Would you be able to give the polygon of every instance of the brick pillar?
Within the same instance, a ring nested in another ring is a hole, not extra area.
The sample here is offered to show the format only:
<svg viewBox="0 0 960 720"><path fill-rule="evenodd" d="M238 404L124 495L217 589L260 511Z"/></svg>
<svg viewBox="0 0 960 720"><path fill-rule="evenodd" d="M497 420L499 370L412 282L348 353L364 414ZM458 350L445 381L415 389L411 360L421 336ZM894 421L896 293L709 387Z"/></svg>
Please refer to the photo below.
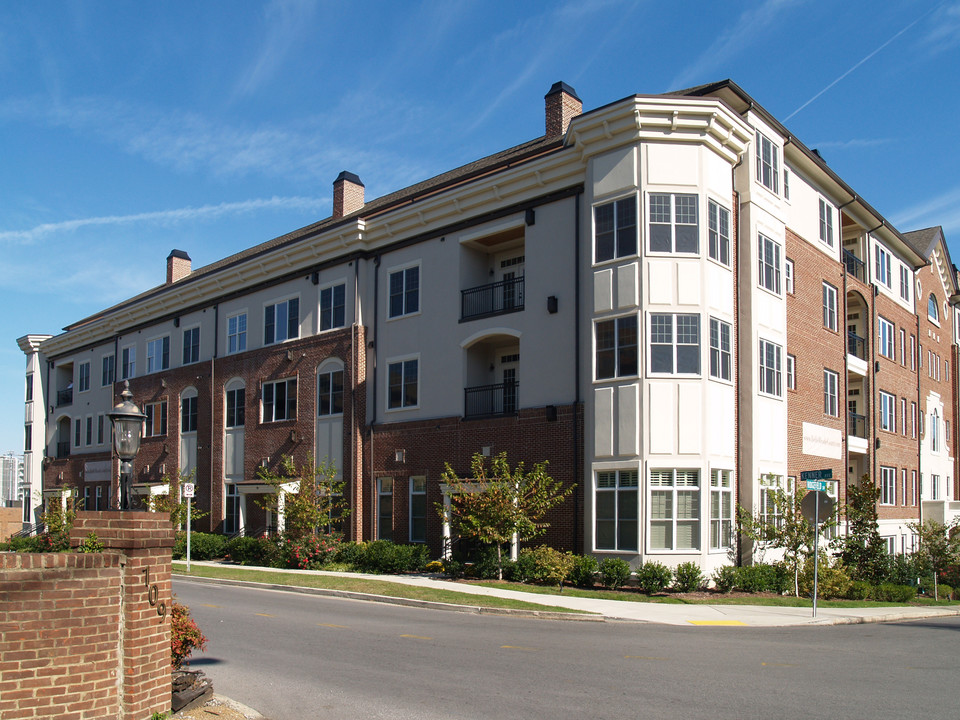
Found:
<svg viewBox="0 0 960 720"><path fill-rule="evenodd" d="M121 595L121 635L120 720L147 720L154 711L169 711L171 699L170 609L172 600L171 583L172 548L175 537L174 527L166 515L146 512L77 512L71 535L74 544L84 539L91 531L95 532L107 551L119 551L122 555L123 577Z"/></svg>

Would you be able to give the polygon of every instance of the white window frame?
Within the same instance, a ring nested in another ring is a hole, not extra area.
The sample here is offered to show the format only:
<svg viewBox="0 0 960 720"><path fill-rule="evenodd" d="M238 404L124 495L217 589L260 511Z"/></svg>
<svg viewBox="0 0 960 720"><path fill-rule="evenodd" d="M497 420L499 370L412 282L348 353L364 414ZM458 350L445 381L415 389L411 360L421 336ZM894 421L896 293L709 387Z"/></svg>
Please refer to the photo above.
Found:
<svg viewBox="0 0 960 720"><path fill-rule="evenodd" d="M785 370L786 376L786 385L788 390L796 390L796 358L794 355L787 353L786 358Z"/></svg>
<svg viewBox="0 0 960 720"><path fill-rule="evenodd" d="M733 526L734 522L733 481L733 471L729 469L712 468L710 478L710 535L709 546L711 551L727 551L733 548L734 540Z"/></svg>
<svg viewBox="0 0 960 720"><path fill-rule="evenodd" d="M931 474L930 479L930 484L931 500L940 500L940 476L937 474Z"/></svg>
<svg viewBox="0 0 960 720"><path fill-rule="evenodd" d="M409 539L411 543L426 543L426 527L429 508L426 500L427 492L427 478L424 474L417 476L410 476L408 483L409 485ZM423 506L423 515L414 513L415 497L419 502L422 498ZM422 520L423 527L422 532L415 532L415 520Z"/></svg>
<svg viewBox="0 0 960 720"><path fill-rule="evenodd" d="M701 316L696 313L650 313L648 321L648 374L660 376L682 375L692 377L702 375L702 330ZM670 346L671 352L671 370L654 369L654 350ZM687 358L690 353L690 349L695 347L697 366L695 371L679 370L682 349L688 350L682 357ZM695 317L696 342L681 342L679 327L681 318L685 319L684 326L684 340L690 340L689 330L693 327L685 321ZM667 327L661 323L654 327L656 318L670 318L670 334L668 341L662 333ZM656 328L658 334L655 338L654 332Z"/></svg>
<svg viewBox="0 0 960 720"><path fill-rule="evenodd" d="M395 514L394 498L395 478L386 476L377 478L377 539L388 540L393 540L393 526ZM384 498L390 497L389 516L384 512ZM390 528L384 528L384 520L389 517Z"/></svg>
<svg viewBox="0 0 960 720"><path fill-rule="evenodd" d="M224 427L228 429L241 428L245 426L246 395L245 390L245 385L239 381L235 380L228 383L225 389L224 400ZM231 406L233 411L231 414Z"/></svg>
<svg viewBox="0 0 960 720"><path fill-rule="evenodd" d="M199 324L183 329L182 340L183 340L182 351L182 365L187 365L199 362L200 358L200 350L201 336ZM196 336L196 345L192 344L188 346L188 334L195 334ZM195 349L195 358L192 352L188 358L188 348Z"/></svg>
<svg viewBox="0 0 960 720"><path fill-rule="evenodd" d="M701 493L700 470L696 468L667 468L650 468L647 495L647 533L649 553L687 553L700 550L702 542L701 538L703 506ZM670 529L669 544L662 547L653 545L654 537L652 530L656 523ZM692 546L678 547L678 530L681 523L692 526ZM690 516L681 517L680 496L688 503ZM664 502L654 502L654 496L659 496ZM656 518L653 513L659 510L660 514ZM664 482L669 477L670 485Z"/></svg>
<svg viewBox="0 0 960 720"><path fill-rule="evenodd" d="M758 233L758 282L760 287L779 296L783 293L781 281L783 255L781 243L761 233Z"/></svg>
<svg viewBox="0 0 960 720"><path fill-rule="evenodd" d="M248 316L246 310L228 316L226 320L227 325L226 338L226 354L233 354L244 352L247 348ZM231 333L231 322L234 326Z"/></svg>
<svg viewBox="0 0 960 720"><path fill-rule="evenodd" d="M900 295L903 300L908 303L910 302L910 272L906 265L900 264Z"/></svg>
<svg viewBox="0 0 960 720"><path fill-rule="evenodd" d="M167 400L165 399L160 401L146 404L144 407L144 413L146 417L144 421L144 437L158 437L167 435L169 425L168 414ZM156 416L159 411L159 418Z"/></svg>
<svg viewBox="0 0 960 720"><path fill-rule="evenodd" d="M823 372L824 386L824 413L828 416L839 417L838 401L839 379L838 373L825 368Z"/></svg>
<svg viewBox="0 0 960 720"><path fill-rule="evenodd" d="M877 319L877 325L878 337L877 350L878 354L891 360L895 360L895 327L893 323L878 314Z"/></svg>
<svg viewBox="0 0 960 720"><path fill-rule="evenodd" d="M760 520L763 525L768 525L772 524L778 527L782 524L783 518L775 501L776 492L782 490L788 497L792 497L795 489L796 481L795 477L789 477L785 478L781 475L766 473L760 476L759 485L758 504Z"/></svg>
<svg viewBox="0 0 960 720"><path fill-rule="evenodd" d="M819 234L821 242L832 248L834 247L833 206L822 197L819 197Z"/></svg>
<svg viewBox="0 0 960 720"><path fill-rule="evenodd" d="M879 244L875 244L875 266L876 282L883 285L890 290L892 284L891 269L891 253Z"/></svg>
<svg viewBox="0 0 960 720"><path fill-rule="evenodd" d="M90 376L91 364L88 360L78 365L78 382L77 384L78 392L86 392L90 390Z"/></svg>
<svg viewBox="0 0 960 720"><path fill-rule="evenodd" d="M639 469L625 469L597 470L594 475L595 483L594 508L594 529L593 538L595 551L638 552L640 523ZM611 517L598 518L598 509L601 497L613 496L613 512ZM612 523L613 545L600 545L600 522ZM633 523L633 531L631 536L629 525ZM628 516L632 505L633 517Z"/></svg>
<svg viewBox="0 0 960 720"><path fill-rule="evenodd" d="M637 206L638 197L635 193L625 197L593 205L593 233L594 265L624 258L637 256L639 249L639 214ZM612 218L601 220L597 215L602 211L605 215L609 209ZM604 238L604 252L600 253L600 244L601 234ZM625 213L629 207L633 215L622 216L621 207ZM608 241L610 246L608 250L606 246Z"/></svg>
<svg viewBox="0 0 960 720"><path fill-rule="evenodd" d="M781 398L783 394L782 385L783 366L782 359L783 353L782 348L779 344L760 338L759 343L759 392L767 396ZM768 367L768 361L772 361L773 365ZM773 388L769 387L772 382Z"/></svg>
<svg viewBox="0 0 960 720"><path fill-rule="evenodd" d="M402 411L420 408L420 373L421 369L420 354L388 359L386 364L385 405L387 412ZM391 404L391 374L395 366L400 366L400 399L398 404ZM411 381L406 375L411 371L410 366L411 362L415 363L413 383L416 395L416 402L407 403L406 390Z"/></svg>
<svg viewBox="0 0 960 720"><path fill-rule="evenodd" d="M713 200L708 198L708 257L726 267L730 267L731 227L731 213L727 208Z"/></svg>
<svg viewBox="0 0 960 720"><path fill-rule="evenodd" d="M732 325L724 321L711 317L709 331L709 377L725 381L732 381Z"/></svg>
<svg viewBox="0 0 960 720"><path fill-rule="evenodd" d="M345 376L343 367L336 363L325 363L317 373L317 417L331 417L343 415L344 383ZM339 391L336 390L336 382L339 378Z"/></svg>
<svg viewBox="0 0 960 720"><path fill-rule="evenodd" d="M594 374L596 381L603 381L623 377L636 377L639 373L639 317L635 314L604 319L595 321L594 343L595 343L594 359L595 365ZM612 347L600 347L601 327L605 327L611 324L613 329ZM606 359L609 353L613 353L613 374L601 374L601 351ZM633 342L628 341L632 324Z"/></svg>
<svg viewBox="0 0 960 720"><path fill-rule="evenodd" d="M265 304L263 308L263 338L264 346L279 344L300 338L300 295L291 295ZM268 336L267 313L272 308L273 315L273 330L272 335ZM296 305L296 315L291 310L291 305L294 301ZM283 323L280 322L281 312L283 316ZM291 324L291 321L295 317L296 322Z"/></svg>
<svg viewBox="0 0 960 720"><path fill-rule="evenodd" d="M795 291L794 278L794 261L789 258L785 258L784 263L784 284L785 292L792 295Z"/></svg>
<svg viewBox="0 0 960 720"><path fill-rule="evenodd" d="M692 193L651 192L647 194L648 220L648 250L651 254L678 255L700 255L699 238L699 195ZM654 228L669 228L669 248L653 247ZM692 227L692 236L696 246L692 249L686 248L682 250L678 249L678 236L681 228L689 232ZM689 208L693 208L693 222L690 221ZM663 200L667 200L669 206L662 204ZM670 216L664 221L665 213ZM654 205L655 199L657 199L656 210ZM681 208L680 198L684 201Z"/></svg>
<svg viewBox="0 0 960 720"><path fill-rule="evenodd" d="M136 373L136 344L131 344L121 348L121 368L120 379L125 380L135 377Z"/></svg>
<svg viewBox="0 0 960 720"><path fill-rule="evenodd" d="M779 175L780 163L779 159L780 147L757 129L756 134L756 148L755 152L756 162L756 176L757 182L775 194L779 194Z"/></svg>
<svg viewBox="0 0 960 720"><path fill-rule="evenodd" d="M199 405L198 392L195 388L191 387L184 390L180 396L180 431L181 435L188 434L195 435L197 431L197 426L199 419ZM191 429L186 429L184 419L191 415L193 416L194 427ZM191 413L189 405L193 406Z"/></svg>
<svg viewBox="0 0 960 720"><path fill-rule="evenodd" d="M934 409L932 413L930 413L930 421L928 431L930 438L931 451L935 453L940 452L940 420L938 410Z"/></svg>
<svg viewBox="0 0 960 720"><path fill-rule="evenodd" d="M93 418L90 414L85 417L85 422L84 443L85 447L89 447L93 445Z"/></svg>
<svg viewBox="0 0 960 720"><path fill-rule="evenodd" d="M421 292L423 277L420 261L389 268L387 272L387 290L385 297L387 306L386 312L387 320L417 315L422 312L422 303ZM401 275L401 291L399 295L401 301L399 309L395 311L393 299L397 294L393 292L393 277ZM413 290L407 286L410 281L409 271L416 269L416 286ZM414 303L411 298L415 299L415 307L411 307Z"/></svg>
<svg viewBox="0 0 960 720"><path fill-rule="evenodd" d="M319 318L318 323L318 332L325 332L345 327L346 321L346 284L343 280L325 285L319 288L318 297ZM337 291L339 290L341 296L338 304Z"/></svg>
<svg viewBox="0 0 960 720"><path fill-rule="evenodd" d="M835 332L837 331L838 300L837 288L823 280L822 285L823 317L824 327Z"/></svg>
<svg viewBox="0 0 960 720"><path fill-rule="evenodd" d="M170 335L164 335L148 340L146 344L146 374L150 374L170 369Z"/></svg>
<svg viewBox="0 0 960 720"><path fill-rule="evenodd" d="M927 312L929 320L938 327L940 326L940 317L939 304L934 293L931 293L928 297L928 305Z"/></svg>
<svg viewBox="0 0 960 720"><path fill-rule="evenodd" d="M116 379L116 354L110 354L108 355L104 355L101 359L101 387L106 387L115 383Z"/></svg>
<svg viewBox="0 0 960 720"><path fill-rule="evenodd" d="M879 389L880 429L889 432L896 432L896 396Z"/></svg>
<svg viewBox="0 0 960 720"><path fill-rule="evenodd" d="M298 407L298 385L296 376L272 381L263 381L261 387L261 423L282 422L296 420ZM278 414L277 389L280 385L284 386L283 415ZM267 394L270 394L270 412L268 417L267 408ZM292 390L293 407L290 413L291 391Z"/></svg>

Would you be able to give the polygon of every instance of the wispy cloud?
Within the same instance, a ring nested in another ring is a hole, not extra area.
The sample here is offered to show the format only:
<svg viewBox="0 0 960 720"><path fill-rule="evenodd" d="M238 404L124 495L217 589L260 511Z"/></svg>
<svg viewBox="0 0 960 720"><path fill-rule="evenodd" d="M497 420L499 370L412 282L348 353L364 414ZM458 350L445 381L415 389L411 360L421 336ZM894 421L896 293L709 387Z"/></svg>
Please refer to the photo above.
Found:
<svg viewBox="0 0 960 720"><path fill-rule="evenodd" d="M938 225L942 226L949 239L950 233L960 233L960 186L956 186L937 196L903 209L894 215L892 219L895 226L902 230L908 230Z"/></svg>
<svg viewBox="0 0 960 720"><path fill-rule="evenodd" d="M931 21L931 28L922 43L930 53L936 54L950 49L960 44L960 3L954 2L939 7Z"/></svg>
<svg viewBox="0 0 960 720"><path fill-rule="evenodd" d="M90 217L42 224L27 230L14 230L0 231L0 242L23 244L32 244L51 236L94 226L112 226L142 224L162 225L167 226L186 222L209 221L224 217L248 214L267 209L284 209L309 210L328 209L330 201L328 197L323 199L300 197L273 197L239 202L164 210L124 215Z"/></svg>
<svg viewBox="0 0 960 720"><path fill-rule="evenodd" d="M825 141L815 142L809 143L810 147L819 149L832 148L844 150L845 149L868 148L882 146L894 142L893 138L852 138L847 140Z"/></svg>
<svg viewBox="0 0 960 720"><path fill-rule="evenodd" d="M722 31L714 42L690 64L674 77L667 90L677 90L708 79L712 80L717 79L713 75L736 55L748 51L750 38L763 38L767 30L781 19L785 11L798 4L798 0L764 0L759 6L743 12L733 24ZM709 73L710 77L704 77Z"/></svg>

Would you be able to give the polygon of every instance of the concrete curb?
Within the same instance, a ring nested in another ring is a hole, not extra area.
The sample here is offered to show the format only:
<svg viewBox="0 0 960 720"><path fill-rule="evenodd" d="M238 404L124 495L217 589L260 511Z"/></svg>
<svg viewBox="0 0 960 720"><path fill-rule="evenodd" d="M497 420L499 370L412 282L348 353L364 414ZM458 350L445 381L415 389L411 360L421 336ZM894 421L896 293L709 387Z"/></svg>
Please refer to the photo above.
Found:
<svg viewBox="0 0 960 720"><path fill-rule="evenodd" d="M222 695L214 694L214 699L236 711L241 713L251 720L265 720L265 716L252 708Z"/></svg>
<svg viewBox="0 0 960 720"><path fill-rule="evenodd" d="M909 612L895 612L883 615L867 616L848 616L837 618L819 618L808 624L816 626L867 624L873 623L910 621L918 621L935 618L960 616L960 608L952 609L948 608L938 609L932 608L921 615Z"/></svg>
<svg viewBox="0 0 960 720"><path fill-rule="evenodd" d="M216 585L241 586L250 586L273 590L388 604L394 605L472 614L510 616L542 619L587 622L607 622L606 616L581 612L560 612L488 607L435 602L331 589L302 587L252 581L182 575L174 572L174 575L188 581Z"/></svg>

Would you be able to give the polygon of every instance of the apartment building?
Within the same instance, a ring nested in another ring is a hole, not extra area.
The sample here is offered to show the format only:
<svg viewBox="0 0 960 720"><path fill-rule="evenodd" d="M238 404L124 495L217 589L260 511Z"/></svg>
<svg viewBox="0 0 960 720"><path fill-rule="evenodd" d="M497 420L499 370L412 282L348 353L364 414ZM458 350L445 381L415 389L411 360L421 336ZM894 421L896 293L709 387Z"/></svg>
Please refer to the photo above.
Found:
<svg viewBox="0 0 960 720"><path fill-rule="evenodd" d="M346 171L335 180L331 217L196 270L185 251L170 252L165 283L69 326L60 335L28 335L18 341L27 358L26 470L48 497L83 496L87 507L116 506L118 463L111 453L108 414L126 381L147 417L141 449L134 463L135 492L143 500L166 489L163 477L193 476L206 529L230 534L278 528L283 514L263 508L271 488L257 477L258 467L278 469L284 457L331 462L345 485L347 538L423 542L438 556L456 539L435 508L449 500L440 476L446 462L465 477L472 454L506 452L511 463L548 461L549 473L576 490L551 516L546 542L567 550L673 564L692 559L708 570L752 555L736 541L735 506L769 514L773 489L795 490L800 471L830 468L839 500L864 474L895 485L880 509L892 552L910 547L906 524L937 503L944 517L956 512L951 426L957 396L947 365L955 362L956 280L943 240L900 233L735 83L726 81L666 95L632 96L585 113L574 89L557 82L545 96L545 133L535 139L370 202L360 178ZM916 309L933 293L940 325ZM941 374L927 376L923 352L938 354ZM915 406L916 435L906 431Z"/></svg>

